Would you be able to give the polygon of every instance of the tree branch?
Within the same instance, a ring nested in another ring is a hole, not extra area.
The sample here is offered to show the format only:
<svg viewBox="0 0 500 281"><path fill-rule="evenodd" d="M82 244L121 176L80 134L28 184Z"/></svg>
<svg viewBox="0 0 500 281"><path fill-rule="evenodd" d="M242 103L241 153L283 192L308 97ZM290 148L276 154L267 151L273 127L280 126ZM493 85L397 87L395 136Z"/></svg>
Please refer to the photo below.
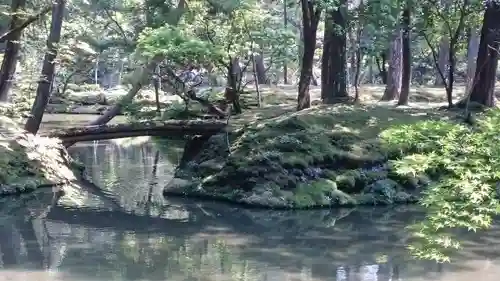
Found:
<svg viewBox="0 0 500 281"><path fill-rule="evenodd" d="M111 14L109 10L106 8L104 8L104 10L109 19L116 25L118 29L120 34L122 35L124 43L128 45L132 45L131 41L128 38L126 34L126 33L122 27L117 21Z"/></svg>
<svg viewBox="0 0 500 281"><path fill-rule="evenodd" d="M46 7L38 13L27 18L23 23L18 26L14 27L14 28L9 30L2 35L0 37L0 43L2 43L5 41L9 40L11 36L15 33L22 31L24 29L32 23L39 19L42 16L46 14L52 9L49 5L48 7Z"/></svg>
<svg viewBox="0 0 500 281"><path fill-rule="evenodd" d="M423 37L430 49L432 54L435 66L446 88L448 87L448 83L443 72L439 66L439 62L438 55L436 50L431 43L429 38L426 34L425 31L422 31L421 33Z"/></svg>

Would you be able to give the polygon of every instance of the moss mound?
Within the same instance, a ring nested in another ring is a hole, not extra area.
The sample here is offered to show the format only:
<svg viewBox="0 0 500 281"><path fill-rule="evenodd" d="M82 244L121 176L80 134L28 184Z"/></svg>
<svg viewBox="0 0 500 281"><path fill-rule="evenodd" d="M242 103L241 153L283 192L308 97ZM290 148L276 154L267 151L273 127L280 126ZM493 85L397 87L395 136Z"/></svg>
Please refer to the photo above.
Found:
<svg viewBox="0 0 500 281"><path fill-rule="evenodd" d="M0 118L0 195L4 195L17 194L31 191L39 187L66 183L77 179L72 169L77 167L70 157L65 149L58 140L35 136L26 132L20 128L18 123L4 116Z"/></svg>
<svg viewBox="0 0 500 281"><path fill-rule="evenodd" d="M432 179L425 173L410 175L397 173L388 159L398 159L411 149L404 141L395 145L387 143L387 131L402 125L413 126L425 120L437 120L444 124L451 123L449 116L444 116L442 111L433 110L393 108L378 106L335 105L337 106L320 106L299 112L288 113L274 118L256 121L237 131L232 137L230 153L227 152L227 141L225 136L217 136L210 140L201 154L177 175L190 181L175 181L166 188L165 194L186 194L205 197L212 197L246 204L280 208L307 208L337 205L377 204L389 204L399 202L412 202L416 200L423 189Z"/></svg>

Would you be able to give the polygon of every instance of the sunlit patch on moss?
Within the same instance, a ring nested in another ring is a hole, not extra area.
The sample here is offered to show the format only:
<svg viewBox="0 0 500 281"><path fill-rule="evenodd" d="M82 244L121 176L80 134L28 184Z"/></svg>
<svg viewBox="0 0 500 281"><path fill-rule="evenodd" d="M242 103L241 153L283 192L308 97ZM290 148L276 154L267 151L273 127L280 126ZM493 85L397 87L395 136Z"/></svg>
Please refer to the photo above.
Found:
<svg viewBox="0 0 500 281"><path fill-rule="evenodd" d="M23 131L15 121L5 117L0 117L0 195L16 194L30 191L35 189L40 186L58 184L76 180L76 176L73 172L74 168L82 169L80 165L72 160L62 145L58 140L34 136Z"/></svg>

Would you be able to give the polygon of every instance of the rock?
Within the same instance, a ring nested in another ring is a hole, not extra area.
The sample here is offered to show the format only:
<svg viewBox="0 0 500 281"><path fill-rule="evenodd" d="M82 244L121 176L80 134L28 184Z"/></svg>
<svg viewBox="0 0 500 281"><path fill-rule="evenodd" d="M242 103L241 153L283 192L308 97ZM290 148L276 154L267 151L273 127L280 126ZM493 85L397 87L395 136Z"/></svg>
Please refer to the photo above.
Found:
<svg viewBox="0 0 500 281"><path fill-rule="evenodd" d="M103 92L99 91L74 92L70 91L72 92L68 92L66 99L73 102L84 105L93 105L97 104L106 105L106 96Z"/></svg>
<svg viewBox="0 0 500 281"><path fill-rule="evenodd" d="M368 192L373 193L378 195L382 195L388 198L393 198L396 194L397 190L401 187L397 182L391 179L381 179L371 184L366 187L365 192Z"/></svg>
<svg viewBox="0 0 500 281"><path fill-rule="evenodd" d="M420 188L425 187L431 183L431 179L426 175L419 175L417 176L408 178L408 185L410 185L410 187L416 189Z"/></svg>
<svg viewBox="0 0 500 281"><path fill-rule="evenodd" d="M179 190L177 191L189 189L191 187L195 184L194 182L189 180L178 178L173 178L167 185L165 188L167 190Z"/></svg>
<svg viewBox="0 0 500 281"><path fill-rule="evenodd" d="M203 169L213 171L220 171L225 166L223 165L225 164L221 163L215 159L210 159L199 164L198 167L199 169Z"/></svg>
<svg viewBox="0 0 500 281"><path fill-rule="evenodd" d="M67 104L68 102L67 100L62 97L55 95L51 95L49 99L49 104Z"/></svg>
<svg viewBox="0 0 500 281"><path fill-rule="evenodd" d="M51 113L56 113L79 114L94 114L96 115L101 114L108 109L108 106L98 105L78 105L56 104L48 104L46 108L46 112Z"/></svg>
<svg viewBox="0 0 500 281"><path fill-rule="evenodd" d="M290 207L288 201L283 197L278 197L274 196L273 192L269 191L265 191L263 192L258 194L254 193L249 196L243 197L240 201L247 204L252 205L272 207L279 208Z"/></svg>
<svg viewBox="0 0 500 281"><path fill-rule="evenodd" d="M224 92L225 91L225 87L214 87L207 86L203 87L199 87L196 91L196 95L199 97L206 99L210 97L211 95Z"/></svg>
<svg viewBox="0 0 500 281"><path fill-rule="evenodd" d="M198 163L202 163L209 160L218 159L223 159L228 156L229 151L228 150L226 135L224 134L218 134L209 138L205 143L202 148L201 152L195 157L194 161Z"/></svg>

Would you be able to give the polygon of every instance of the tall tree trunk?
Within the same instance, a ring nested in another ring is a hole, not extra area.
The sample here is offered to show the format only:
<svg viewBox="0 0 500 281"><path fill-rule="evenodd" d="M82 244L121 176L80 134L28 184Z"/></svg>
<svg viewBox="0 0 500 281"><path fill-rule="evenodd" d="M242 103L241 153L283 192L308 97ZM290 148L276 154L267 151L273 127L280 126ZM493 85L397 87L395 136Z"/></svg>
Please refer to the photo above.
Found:
<svg viewBox="0 0 500 281"><path fill-rule="evenodd" d="M92 121L89 125L101 125L105 124L111 120L117 115L118 115L125 106L131 103L136 95L141 89L145 82L149 80L157 65L162 59L159 57L155 58L144 67L136 70L133 76L136 79L132 85L132 87L125 96L121 97L119 101L111 108L105 112L102 116L99 116L96 120Z"/></svg>
<svg viewBox="0 0 500 281"><path fill-rule="evenodd" d="M476 69L476 63L479 46L480 37L479 30L475 28L469 28L468 35L467 62L467 78L466 95L472 90L472 88L474 81L474 77Z"/></svg>
<svg viewBox="0 0 500 281"><path fill-rule="evenodd" d="M447 73L446 68L448 63L449 51L449 38L447 33L444 33L443 37L441 39L439 47L438 58L438 66L442 73ZM434 85L437 86L444 86L445 84L438 71L436 69Z"/></svg>
<svg viewBox="0 0 500 281"><path fill-rule="evenodd" d="M411 29L411 14L410 12L411 8L409 4L409 0L406 1L406 6L403 12L402 19L403 26L402 47L402 80L401 91L400 96L398 101L398 105L404 105L408 104L410 88L411 76L411 47L410 43Z"/></svg>
<svg viewBox="0 0 500 281"><path fill-rule="evenodd" d="M347 24L345 14L346 16L346 0L340 0L339 3L340 7L332 11L325 23L324 45L322 63L322 78L321 96L324 103L330 104L347 101L348 97L346 75L346 31Z"/></svg>
<svg viewBox="0 0 500 281"><path fill-rule="evenodd" d="M234 113L238 114L242 113L242 109L240 104L239 101L239 97L242 81L242 74L243 76L242 70L239 63L239 59L237 58L232 58L227 68L228 72L228 84L231 89L232 89L235 96L232 101Z"/></svg>
<svg viewBox="0 0 500 281"><path fill-rule="evenodd" d="M349 43L348 50L349 63L350 67L348 67L348 85L350 85L354 86L354 79L356 72L356 66L358 46L359 39L357 35L357 32L360 27L356 26L357 25L352 25L352 26L349 30L349 35L348 39Z"/></svg>
<svg viewBox="0 0 500 281"><path fill-rule="evenodd" d="M477 81L474 86L470 95L470 101L479 103L490 107L495 105L494 89L496 78L496 73L498 61L498 56L499 38L498 33L500 30L500 5L497 1L489 0L486 4L486 10L484 14L483 23L476 65L475 81Z"/></svg>
<svg viewBox="0 0 500 281"><path fill-rule="evenodd" d="M303 52L298 91L298 100L297 111L311 107L311 102L309 89L313 73L314 54L316 47L316 41L317 29L321 13L321 8L315 6L313 1L305 0L301 0L302 15L303 21Z"/></svg>
<svg viewBox="0 0 500 281"><path fill-rule="evenodd" d="M398 25L394 34L390 45L389 62L389 66L387 84L384 94L381 99L385 101L393 100L399 98L401 89L402 69L402 38L401 29Z"/></svg>
<svg viewBox="0 0 500 281"><path fill-rule="evenodd" d="M259 84L257 71L257 67L256 56L252 53L251 59L252 57L252 63L253 69L252 71L254 80L255 88L257 96L258 108L262 107L262 102L261 93L259 88Z"/></svg>
<svg viewBox="0 0 500 281"><path fill-rule="evenodd" d="M155 68L155 73L153 76L153 83L155 92L155 96L156 110L158 114L161 114L160 94L159 92L161 87L161 80L160 71L160 67L158 64Z"/></svg>
<svg viewBox="0 0 500 281"><path fill-rule="evenodd" d="M253 56L255 63L255 72L257 76L257 80L258 84L265 84L269 81L267 81L266 72L266 68L265 68L263 55L259 54L254 56Z"/></svg>
<svg viewBox="0 0 500 281"><path fill-rule="evenodd" d="M0 102L5 102L9 100L9 99L16 69L18 56L20 48L20 41L22 33L22 30L20 30L12 33L6 44L6 46L0 71ZM22 23L23 21L19 15L26 6L26 0L12 0L11 7L12 18L10 25L9 30L15 29L18 25Z"/></svg>
<svg viewBox="0 0 500 281"><path fill-rule="evenodd" d="M56 0L53 4L50 31L47 42L47 51L46 51L42 68L41 75L39 79L36 97L31 110L31 113L25 125L25 130L33 134L37 133L41 123L46 106L50 97L55 68L55 61L58 51L58 45L60 40L66 1L67 0Z"/></svg>
<svg viewBox="0 0 500 281"><path fill-rule="evenodd" d="M438 57L437 66L440 69L435 69L435 73L434 86L446 86L445 82L439 73L439 71L443 73L447 73L447 68L449 61L450 51L449 46L450 48L450 39L453 35L447 29L447 25L443 23L441 34L443 34L440 41L438 53ZM441 6L439 8L446 9L444 10L450 9L450 5L453 0L439 0L441 1L437 4Z"/></svg>
<svg viewBox="0 0 500 281"><path fill-rule="evenodd" d="M385 52L382 52L380 55L380 60L379 57L377 57L375 58L378 70L379 70L379 75L381 79L383 84L386 84L387 82L387 77L388 75L386 67L386 56Z"/></svg>
<svg viewBox="0 0 500 281"><path fill-rule="evenodd" d="M288 6L287 0L284 0L283 3L283 11L284 27L286 31L288 27L287 10L287 4ZM288 84L288 66L286 61L285 60L283 67L283 75L284 79L283 83L286 84Z"/></svg>

